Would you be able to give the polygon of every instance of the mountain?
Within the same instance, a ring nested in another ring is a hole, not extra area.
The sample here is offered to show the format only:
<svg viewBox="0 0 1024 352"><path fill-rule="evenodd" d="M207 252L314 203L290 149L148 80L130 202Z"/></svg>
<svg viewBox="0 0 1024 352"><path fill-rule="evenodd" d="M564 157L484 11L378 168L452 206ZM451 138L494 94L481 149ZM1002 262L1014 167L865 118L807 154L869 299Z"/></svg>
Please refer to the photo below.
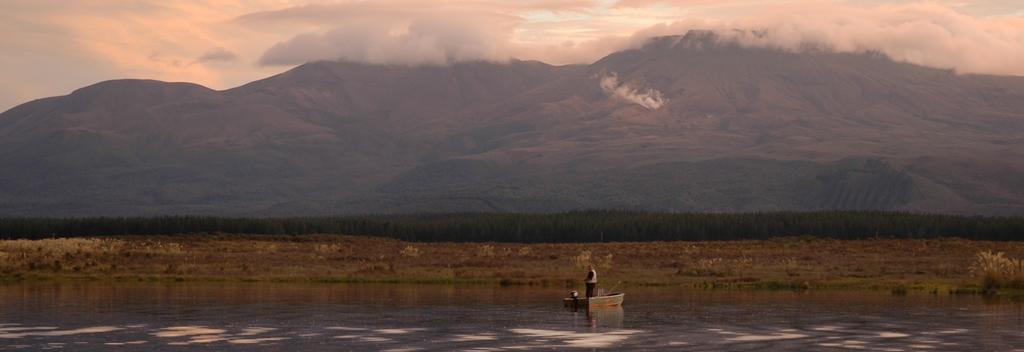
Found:
<svg viewBox="0 0 1024 352"><path fill-rule="evenodd" d="M136 80L107 81L77 90L69 95L36 100L0 113L0 215L115 215L142 214L293 215L384 212L507 211L544 212L591 208L616 208L673 211L740 211L837 209L884 209L983 214L1024 214L1024 78L970 75L896 62L876 53L790 52L725 43L709 32L692 31L685 35L654 38L641 48L614 53L590 65L555 66L529 61L456 63L446 66L402 66L318 61L239 87L218 92L194 84Z"/></svg>

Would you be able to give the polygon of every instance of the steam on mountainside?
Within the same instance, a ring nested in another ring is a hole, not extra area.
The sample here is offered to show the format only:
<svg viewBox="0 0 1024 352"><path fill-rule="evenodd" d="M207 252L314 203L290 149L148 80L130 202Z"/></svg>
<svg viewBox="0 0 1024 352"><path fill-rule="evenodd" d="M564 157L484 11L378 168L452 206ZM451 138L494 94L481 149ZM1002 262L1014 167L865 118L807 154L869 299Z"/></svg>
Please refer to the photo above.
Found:
<svg viewBox="0 0 1024 352"><path fill-rule="evenodd" d="M585 208L620 208L677 211L725 211L834 209L894 209L993 214L1022 213L1024 203L1024 78L971 75L895 62L879 54L812 52L798 53L730 44L704 31L654 39L641 48L614 53L590 65L552 66L537 62L466 62L443 66L370 65L345 62L314 62L234 89L216 91L192 84L134 80L109 81L80 89L69 95L32 101L0 114L0 198L0 215L93 215L173 213L250 214L304 214L445 211L554 211Z"/></svg>
<svg viewBox="0 0 1024 352"><path fill-rule="evenodd" d="M617 74L613 73L600 79L600 86L605 92L611 95L639 105L651 110L656 110L665 104L665 100L662 94L658 90L649 89L642 91L635 88L628 84L620 84Z"/></svg>

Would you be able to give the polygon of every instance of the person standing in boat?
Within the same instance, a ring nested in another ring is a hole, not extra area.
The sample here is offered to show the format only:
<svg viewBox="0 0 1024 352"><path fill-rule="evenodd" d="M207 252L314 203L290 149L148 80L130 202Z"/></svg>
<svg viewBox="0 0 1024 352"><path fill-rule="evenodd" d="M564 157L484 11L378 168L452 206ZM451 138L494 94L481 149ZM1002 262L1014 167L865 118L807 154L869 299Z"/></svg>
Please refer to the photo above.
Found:
<svg viewBox="0 0 1024 352"><path fill-rule="evenodd" d="M586 290L586 298L594 297L596 292L597 278L597 274L593 266L594 265L588 265L588 272L585 280Z"/></svg>

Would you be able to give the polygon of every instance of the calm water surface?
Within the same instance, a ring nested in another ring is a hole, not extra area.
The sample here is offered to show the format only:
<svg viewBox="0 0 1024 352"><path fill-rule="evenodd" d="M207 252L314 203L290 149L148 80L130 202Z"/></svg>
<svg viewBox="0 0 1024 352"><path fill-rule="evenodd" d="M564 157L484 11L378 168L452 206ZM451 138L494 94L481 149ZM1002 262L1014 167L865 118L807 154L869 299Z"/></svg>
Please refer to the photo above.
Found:
<svg viewBox="0 0 1024 352"><path fill-rule="evenodd" d="M1020 302L984 300L980 298L920 295L898 296L877 293L797 292L728 292L662 288L628 289L624 308L602 310L592 314L564 311L560 305L564 289L380 285L216 284L18 284L0 285L0 350L102 350L106 351L259 350L331 351L358 350L418 351L423 350L463 350L478 351L623 349L716 351L725 350L858 350L905 351L919 350L1024 351L1024 309Z"/></svg>

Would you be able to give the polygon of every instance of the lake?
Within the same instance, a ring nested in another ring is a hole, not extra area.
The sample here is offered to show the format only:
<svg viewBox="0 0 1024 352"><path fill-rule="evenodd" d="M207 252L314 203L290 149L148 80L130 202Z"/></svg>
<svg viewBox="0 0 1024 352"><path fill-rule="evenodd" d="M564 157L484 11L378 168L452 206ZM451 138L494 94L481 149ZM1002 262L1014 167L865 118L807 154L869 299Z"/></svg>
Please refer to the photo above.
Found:
<svg viewBox="0 0 1024 352"><path fill-rule="evenodd" d="M561 288L366 284L162 283L19 283L0 285L0 350L102 350L106 351L257 350L337 351L342 350L386 350L391 351L458 350L478 351L623 349L716 351L723 350L975 350L1024 351L1024 306L1020 301L985 299L981 297L916 294L897 296L879 292L809 292L725 291L672 288L628 288L624 307L587 313L566 311L560 303L567 290Z"/></svg>

